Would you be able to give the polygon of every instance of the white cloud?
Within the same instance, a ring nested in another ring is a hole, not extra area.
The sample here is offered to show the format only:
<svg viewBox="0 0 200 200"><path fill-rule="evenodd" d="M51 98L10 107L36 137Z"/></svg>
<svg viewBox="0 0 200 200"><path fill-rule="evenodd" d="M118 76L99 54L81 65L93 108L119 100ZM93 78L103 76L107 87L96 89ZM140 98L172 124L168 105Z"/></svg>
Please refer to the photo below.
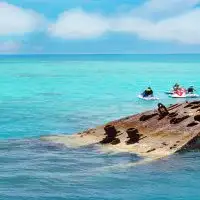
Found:
<svg viewBox="0 0 200 200"><path fill-rule="evenodd" d="M29 33L38 30L39 26L40 27L45 25L43 24L44 20L42 16L35 12L34 11L25 9L9 4L5 2L0 2L0 36L17 35L24 35L25 33Z"/></svg>
<svg viewBox="0 0 200 200"><path fill-rule="evenodd" d="M62 13L58 16L57 20L48 26L48 32L51 36L68 40L87 39L93 39L101 36L109 32L116 33L127 33L135 35L144 40L165 41L173 41L188 44L200 44L200 28L199 24L200 14L200 8L196 7L200 0L149 0L142 5L128 13L123 13L110 16L105 16L95 13L89 13L79 9L69 10ZM6 36L21 35L42 29L45 30L47 24L44 17L40 14L33 11L21 8L4 2L0 2L0 36ZM4 43L4 50L6 45Z"/></svg>
<svg viewBox="0 0 200 200"><path fill-rule="evenodd" d="M116 23L115 28L114 30L120 32L126 32L134 34L143 39L149 40L160 41L175 41L187 44L200 44L200 28L199 24L200 14L200 9L196 9L187 13L174 17L169 18L155 22L138 18L131 17L131 16L124 18L118 19Z"/></svg>
<svg viewBox="0 0 200 200"><path fill-rule="evenodd" d="M153 25L152 29L147 30L146 34L145 32L140 35L148 39L160 40L177 41L182 43L193 44L200 44L200 28L199 24L200 14L200 9L196 9L183 15L178 16L173 18L171 18L161 21L158 23Z"/></svg>
<svg viewBox="0 0 200 200"><path fill-rule="evenodd" d="M165 17L167 17L183 13L193 8L199 4L200 2L200 0L147 0L144 4L135 9L132 10L132 14L138 17L146 17L155 19Z"/></svg>
<svg viewBox="0 0 200 200"><path fill-rule="evenodd" d="M19 42L11 41L13 40L9 40L7 41L3 41L1 42L0 40L0 53L14 53L18 52L19 48L20 50L21 44Z"/></svg>
<svg viewBox="0 0 200 200"><path fill-rule="evenodd" d="M109 29L109 24L107 20L102 16L97 14L93 14L87 13L81 10L70 10L72 11L67 11L62 14L59 16L57 21L49 27L49 31L51 35L65 39L80 39L95 38L102 35L103 34Z"/></svg>
<svg viewBox="0 0 200 200"><path fill-rule="evenodd" d="M67 11L62 14L58 17L57 21L49 27L49 33L53 36L58 37L64 39L90 39L95 38L101 36L106 33L110 32L127 33L135 35L142 39L148 40L161 41L174 41L187 44L200 44L200 28L199 24L200 14L200 9L195 7L200 0L170 0L162 2L162 5L160 0L152 0L137 8L139 9L133 9L137 12L132 11L130 13L106 17L99 14L93 14L85 12L81 10L73 10ZM142 12L151 13L153 16L154 11L160 12L171 13L175 13L176 9L178 14L175 15L162 17L155 20L150 17L148 18L142 16ZM140 10L140 14L135 14Z"/></svg>

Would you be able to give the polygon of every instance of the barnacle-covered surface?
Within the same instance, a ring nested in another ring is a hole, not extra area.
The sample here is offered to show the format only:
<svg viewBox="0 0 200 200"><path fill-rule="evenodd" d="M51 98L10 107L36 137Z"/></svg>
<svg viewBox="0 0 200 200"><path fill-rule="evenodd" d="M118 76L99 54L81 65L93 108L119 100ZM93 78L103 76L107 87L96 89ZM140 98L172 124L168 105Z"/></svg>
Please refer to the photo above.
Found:
<svg viewBox="0 0 200 200"><path fill-rule="evenodd" d="M198 139L200 135L200 101L195 101L193 102L189 102L178 104L172 105L167 108L168 113L164 113L163 116L157 109L134 115L128 117L113 121L98 127L84 131L84 132L76 134L70 136L64 135L44 136L40 139L47 141L63 144L69 147L79 147L89 145L96 145L100 148L105 151L122 152L128 152L137 154L143 156L159 158L167 156L172 154L183 149L192 148L198 148ZM104 127L108 124L114 126L117 131L117 135L113 138L115 142L109 142L105 144L100 142L106 138ZM127 130L127 129L131 128L137 129L139 136L139 140L136 142L130 142L130 138L126 138L128 137Z"/></svg>

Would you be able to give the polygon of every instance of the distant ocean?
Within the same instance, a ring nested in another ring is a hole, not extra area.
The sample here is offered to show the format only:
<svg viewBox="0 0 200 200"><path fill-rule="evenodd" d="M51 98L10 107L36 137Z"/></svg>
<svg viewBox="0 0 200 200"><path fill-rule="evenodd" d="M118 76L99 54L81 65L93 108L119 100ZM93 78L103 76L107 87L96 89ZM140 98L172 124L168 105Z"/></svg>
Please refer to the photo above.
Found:
<svg viewBox="0 0 200 200"><path fill-rule="evenodd" d="M178 102L182 100L170 99L164 92L170 90L173 84L177 82L186 87L193 85L200 94L200 55L194 54L185 54L181 55L28 55L18 56L4 55L0 56L0 160L0 200L94 200L127 200L131 199L140 200L200 200L199 184L200 168L200 152L191 152L174 155L168 158L140 166L123 169L115 169L97 173L95 169L112 165L135 162L139 159L135 154L103 154L93 147L89 147L78 149L71 149L57 145L45 143L39 140L39 136L63 133L72 134L102 124L111 120L154 108L158 102L144 102L136 97L147 87L151 86L154 91L155 95L159 97L161 102L167 105Z"/></svg>

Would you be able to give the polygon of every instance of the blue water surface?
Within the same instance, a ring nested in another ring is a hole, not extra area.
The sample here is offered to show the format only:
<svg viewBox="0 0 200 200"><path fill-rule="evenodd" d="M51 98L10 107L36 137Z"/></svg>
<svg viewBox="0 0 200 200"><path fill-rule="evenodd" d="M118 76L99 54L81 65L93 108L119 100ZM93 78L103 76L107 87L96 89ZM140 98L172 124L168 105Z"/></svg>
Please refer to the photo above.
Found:
<svg viewBox="0 0 200 200"><path fill-rule="evenodd" d="M200 165L199 152L190 152L182 154L178 154L168 158L136 167L103 169L110 166L137 162L139 158L135 155L129 154L103 154L93 147L89 147L78 149L72 149L43 142L38 139L42 135L49 135L59 133L72 134L109 121L115 119L150 109L155 108L158 102L169 104L179 102L184 100L171 99L163 93L169 90L176 81L186 87L193 85L199 90L200 86L199 76L200 72L200 55L58 55L29 55L24 56L0 56L0 83L1 87L0 100L0 161L1 165L0 172L0 199L11 200L35 199L39 200L48 199L56 200L67 199L110 199L114 200L129 199L147 200L166 199L200 199L198 180ZM151 86L160 100L151 102L143 101L136 96L148 86Z"/></svg>

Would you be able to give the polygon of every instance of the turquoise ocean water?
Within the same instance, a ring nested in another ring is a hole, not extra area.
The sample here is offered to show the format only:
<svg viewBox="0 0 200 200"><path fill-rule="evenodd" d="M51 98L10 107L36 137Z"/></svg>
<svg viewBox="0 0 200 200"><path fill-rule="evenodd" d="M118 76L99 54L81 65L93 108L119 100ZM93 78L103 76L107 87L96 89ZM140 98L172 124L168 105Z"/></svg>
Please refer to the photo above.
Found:
<svg viewBox="0 0 200 200"><path fill-rule="evenodd" d="M200 199L199 181L200 171L200 152L194 152L181 153L168 158L144 165L122 169L116 169L97 172L98 168L120 164L124 164L137 162L139 158L135 155L127 154L103 154L93 147L89 147L78 149L70 149L62 146L41 142L38 138L42 135L49 135L59 133L71 134L115 119L150 109L155 108L158 102L145 102L138 99L137 95L149 85L154 89L155 95L159 97L161 102L165 104L175 103L182 100L169 99L163 92L168 91L174 83L178 82L184 86L195 85L200 94L200 55L63 55L49 55L41 56L35 55L27 56L0 56L0 160L0 200L25 200L29 199L46 200L69 200L73 199L82 200L93 199L97 200L110 199L114 200L129 199L145 200Z"/></svg>

